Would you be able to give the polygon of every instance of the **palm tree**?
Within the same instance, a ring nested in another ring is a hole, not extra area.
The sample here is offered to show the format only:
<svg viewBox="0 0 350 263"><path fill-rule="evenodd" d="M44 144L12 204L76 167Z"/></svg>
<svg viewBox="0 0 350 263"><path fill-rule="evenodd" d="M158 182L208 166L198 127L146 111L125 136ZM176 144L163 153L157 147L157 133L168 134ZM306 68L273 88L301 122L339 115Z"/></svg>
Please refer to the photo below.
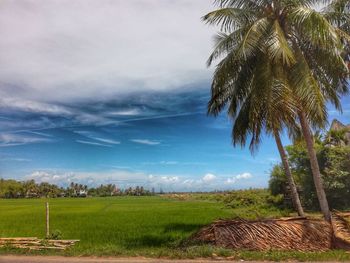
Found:
<svg viewBox="0 0 350 263"><path fill-rule="evenodd" d="M223 56L214 73L212 85L212 98L210 104L214 105L217 111L221 111L228 103L228 114L234 118L236 128L237 120L248 118L247 112L253 112L248 107L252 107L251 98L255 96L261 97L269 89L280 90L276 92L268 92L272 96L285 93L282 90L290 90L288 99L292 102L294 111L298 116L303 135L305 139L312 169L313 177L320 206L324 216L327 220L331 219L330 213L323 185L313 144L313 137L310 127L323 127L327 120L326 101L330 101L340 110L340 95L347 92L346 79L349 73L344 59L345 47L350 41L347 29L341 26L348 24L349 19L341 12L331 8L320 11L313 10L312 6L325 1L309 0L217 0L218 9L205 15L203 19L209 24L221 26L221 32L216 37L216 44L213 52L208 60L208 65ZM348 2L342 0L327 1L333 4L344 5ZM265 126L258 125L257 131L261 132L260 128Z"/></svg>
<svg viewBox="0 0 350 263"><path fill-rule="evenodd" d="M284 126L296 128L295 119L296 114L294 110L293 101L288 98L292 95L291 90L286 87L281 88L282 83L275 79L272 73L274 65L272 63L264 65L262 64L254 66L255 75L262 76L251 83L251 91L245 99L245 105L241 107L240 111L236 119L235 117L235 110L229 110L229 115L235 119L235 121L232 132L233 144L245 145L248 137L251 136L250 149L252 153L258 146L261 140L261 133L264 129L269 134L274 136L291 192L293 204L299 216L305 216L300 200L298 192L291 172L287 155L281 141L280 134ZM214 92L208 106L208 113L217 116L225 103L236 96L234 93L229 93L227 97L219 99ZM258 73L264 71L265 78Z"/></svg>

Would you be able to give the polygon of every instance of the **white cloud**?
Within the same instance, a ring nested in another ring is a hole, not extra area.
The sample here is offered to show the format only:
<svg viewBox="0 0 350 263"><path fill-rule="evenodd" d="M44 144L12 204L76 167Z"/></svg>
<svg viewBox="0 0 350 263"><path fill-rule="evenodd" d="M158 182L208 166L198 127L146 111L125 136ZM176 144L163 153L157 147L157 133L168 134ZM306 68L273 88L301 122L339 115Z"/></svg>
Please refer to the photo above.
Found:
<svg viewBox="0 0 350 263"><path fill-rule="evenodd" d="M35 137L31 136L26 136L18 134L5 133L1 133L3 134L0 134L0 147L3 147L21 145L35 143L49 142L53 140L46 138Z"/></svg>
<svg viewBox="0 0 350 263"><path fill-rule="evenodd" d="M160 143L159 141L144 139L132 139L129 141L131 141L135 143L143 144L148 145L159 145Z"/></svg>
<svg viewBox="0 0 350 263"><path fill-rule="evenodd" d="M124 170L118 170L98 172L67 171L45 170L38 170L31 173L24 178L25 180L29 180L33 179L37 182L47 182L56 184L62 186L68 186L72 182L84 184L88 184L90 186L94 186L102 184L106 184L110 183L125 187L132 185L140 185L147 180L147 176L143 173L131 172Z"/></svg>
<svg viewBox="0 0 350 263"><path fill-rule="evenodd" d="M161 188L165 191L201 191L224 190L228 190L232 189L232 183L238 183L239 180L245 180L251 178L250 173L245 173L228 178L225 176L217 176L213 174L207 174L202 177L197 179L194 177L175 175L161 175L148 174L143 172L131 171L127 169L117 169L119 170L103 171L101 172L67 171L43 170L35 171L25 177L26 180L34 179L38 182L45 182L54 183L62 186L66 186L73 181L77 183L86 184L93 186L111 183L123 188L136 185L143 186L149 189L154 188L158 190Z"/></svg>
<svg viewBox="0 0 350 263"><path fill-rule="evenodd" d="M95 142L88 141L82 140L76 140L77 144L78 143L94 146L98 146L107 147L112 147L111 145L103 144Z"/></svg>
<svg viewBox="0 0 350 263"><path fill-rule="evenodd" d="M161 181L165 183L175 183L179 181L179 177L175 176L164 176L160 177Z"/></svg>
<svg viewBox="0 0 350 263"><path fill-rule="evenodd" d="M236 175L236 179L239 179L237 180L242 179L248 179L252 177L252 175L251 174L246 172L247 173L244 173Z"/></svg>
<svg viewBox="0 0 350 263"><path fill-rule="evenodd" d="M176 161L161 161L160 164L165 165L175 165L179 163Z"/></svg>
<svg viewBox="0 0 350 263"><path fill-rule="evenodd" d="M205 175L202 179L204 182L210 182L216 180L217 177L213 174L209 173Z"/></svg>
<svg viewBox="0 0 350 263"><path fill-rule="evenodd" d="M0 158L0 161L7 161L22 162L30 162L33 160L26 158L20 158L10 157L6 157L4 158Z"/></svg>
<svg viewBox="0 0 350 263"><path fill-rule="evenodd" d="M103 138L97 137L92 138L98 141L100 141L105 143L117 145L121 143L122 142L110 139Z"/></svg>
<svg viewBox="0 0 350 263"><path fill-rule="evenodd" d="M65 106L58 105L54 103L48 103L18 98L6 97L8 98L0 98L0 109L5 110L17 111L27 113L31 113L35 114L46 115L46 119L51 116L58 117L63 117L70 120L73 123L77 123L83 125L89 124L100 125L115 123L118 122L107 116L101 116L101 114L93 114L87 113L82 110L75 109ZM42 119L37 119L36 122L40 122L41 126L46 127L48 126L44 124ZM14 126L27 127L22 124L15 121ZM11 122L6 120L2 123L5 123ZM34 120L29 120L26 124L33 121ZM7 126L12 126L14 125L6 125ZM30 128L36 128L35 127L28 127ZM2 96L7 96L6 94ZM1 90L0 93L1 96Z"/></svg>
<svg viewBox="0 0 350 263"><path fill-rule="evenodd" d="M225 182L227 184L232 184L236 183L237 179L233 177L234 178L227 178Z"/></svg>
<svg viewBox="0 0 350 263"><path fill-rule="evenodd" d="M75 112L75 115L73 119L78 123L80 124L84 124L103 125L111 124L113 123L117 123L117 121L111 119L97 114L90 114L82 112Z"/></svg>
<svg viewBox="0 0 350 263"><path fill-rule="evenodd" d="M77 142L82 143L100 146L107 146L111 147L112 144L113 145L118 145L122 142L119 141L107 138L97 137L100 135L95 135L98 133L87 131L82 130L78 130L73 132L89 139L97 141L98 142L94 142L83 140L77 140ZM99 143L99 142L108 143L106 144L111 144L111 145L107 145Z"/></svg>
<svg viewBox="0 0 350 263"><path fill-rule="evenodd" d="M212 9L212 1L194 0L180 0L174 1L152 0L115 1L103 0L50 0L27 0L25 1L3 1L0 10L0 59L5 67L0 68L0 78L4 83L24 87L16 93L27 98L50 100L69 100L86 97L107 97L132 91L159 90L176 88L208 80L210 75L205 66L205 61L211 49L212 31L199 18Z"/></svg>
<svg viewBox="0 0 350 263"><path fill-rule="evenodd" d="M151 174L148 177L149 182L154 185L157 184L164 184L165 186L170 185L176 183L180 181L180 178L177 176L155 176Z"/></svg>
<svg viewBox="0 0 350 263"><path fill-rule="evenodd" d="M170 161L161 161L159 162L143 162L140 164L145 165L153 165L151 166L160 165L170 165L187 166L205 166L208 164L204 162L188 162Z"/></svg>
<svg viewBox="0 0 350 263"><path fill-rule="evenodd" d="M239 181L248 180L253 176L249 173L244 173L233 176L218 176L211 173L206 173L203 177L199 178L182 176L175 176L169 175L165 176L149 175L148 177L149 181L149 185L152 185L154 187L160 187L164 190L177 191L202 191L225 190L231 190L233 185L239 186ZM246 185L243 186L246 187Z"/></svg>
<svg viewBox="0 0 350 263"><path fill-rule="evenodd" d="M0 100L0 108L10 109L23 111L26 112L40 113L44 114L53 115L65 115L69 116L72 115L72 112L68 110L68 109L64 107L51 104L34 101L14 98L3 98L1 99Z"/></svg>
<svg viewBox="0 0 350 263"><path fill-rule="evenodd" d="M243 180L244 180L252 178L252 175L250 173L246 172L245 173L239 174L232 177L226 179L225 183L228 184L234 184L238 182L236 181Z"/></svg>
<svg viewBox="0 0 350 263"><path fill-rule="evenodd" d="M30 131L24 131L27 133L33 134L46 137L54 137L50 134L44 133L43 132L31 131Z"/></svg>
<svg viewBox="0 0 350 263"><path fill-rule="evenodd" d="M133 116L141 114L141 111L140 110L135 108L136 109L129 109L117 111L113 111L109 113L108 114L108 115L115 116Z"/></svg>

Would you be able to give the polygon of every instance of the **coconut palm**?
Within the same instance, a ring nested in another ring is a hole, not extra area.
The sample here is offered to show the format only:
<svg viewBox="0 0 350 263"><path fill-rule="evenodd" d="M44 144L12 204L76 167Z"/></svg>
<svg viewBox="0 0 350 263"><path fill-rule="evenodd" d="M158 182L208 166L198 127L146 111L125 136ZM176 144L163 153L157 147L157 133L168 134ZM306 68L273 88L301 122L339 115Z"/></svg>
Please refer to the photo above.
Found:
<svg viewBox="0 0 350 263"><path fill-rule="evenodd" d="M235 118L235 110L229 110L229 115L235 119L235 120L232 132L233 144L245 145L249 135L250 139L250 150L253 152L258 147L261 140L261 134L263 130L274 136L291 192L293 204L299 216L304 216L304 212L300 200L299 196L289 165L288 158L281 141L280 134L284 126L291 127L297 130L295 121L296 113L294 110L293 100L288 99L291 95L291 90L273 76L275 71L273 63L254 65L252 69L257 77L251 82L251 90L247 95L244 106L240 110L239 115ZM218 101L214 93L212 98L209 103L208 113L214 115L218 115L222 106L221 103L226 103L226 99ZM264 58L258 56L256 62ZM236 94L229 94L232 98ZM265 54L261 53L262 57Z"/></svg>
<svg viewBox="0 0 350 263"><path fill-rule="evenodd" d="M269 103L274 102L271 98L277 94L288 94L288 99L298 117L303 135L305 139L309 156L316 190L322 212L327 220L331 218L313 143L313 138L310 126L315 127L323 127L327 122L326 101L333 103L340 110L340 96L347 91L346 81L349 73L344 59L345 45L349 43L350 37L342 26L347 25L349 20L343 14L330 8L317 12L312 6L325 1L309 0L221 0L216 2L218 9L207 14L203 19L209 24L221 26L221 32L215 38L215 48L208 60L208 66L218 59L222 58L215 70L212 85L212 98L209 104L209 113L213 107L218 113L228 105L228 113L234 120L233 140L235 141L235 129L241 129L236 123L249 118L248 111L258 116L261 112L255 112L251 108L270 88L278 91L268 92L270 96L265 105L272 107ZM267 118L260 117L260 122L265 124L257 124L254 135L259 134L264 126L270 132L274 130L272 126L268 127L269 118L274 115L269 113ZM345 0L334 0L330 4L342 4ZM282 123L288 124L283 117Z"/></svg>

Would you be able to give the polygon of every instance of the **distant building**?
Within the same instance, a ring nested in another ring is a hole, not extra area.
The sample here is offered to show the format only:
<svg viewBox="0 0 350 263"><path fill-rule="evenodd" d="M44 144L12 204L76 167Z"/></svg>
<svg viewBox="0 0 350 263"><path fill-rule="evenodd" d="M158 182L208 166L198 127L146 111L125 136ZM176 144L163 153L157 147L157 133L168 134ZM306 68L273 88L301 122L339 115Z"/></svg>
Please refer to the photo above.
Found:
<svg viewBox="0 0 350 263"><path fill-rule="evenodd" d="M78 197L87 197L87 191L85 190L79 190L77 194Z"/></svg>

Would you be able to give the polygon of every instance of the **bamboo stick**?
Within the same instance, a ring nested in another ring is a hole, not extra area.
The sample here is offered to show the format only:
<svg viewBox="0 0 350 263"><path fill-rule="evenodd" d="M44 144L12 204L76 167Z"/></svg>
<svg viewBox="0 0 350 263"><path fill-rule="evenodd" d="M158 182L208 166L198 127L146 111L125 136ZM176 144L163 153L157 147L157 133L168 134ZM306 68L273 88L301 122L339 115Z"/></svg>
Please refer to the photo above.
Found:
<svg viewBox="0 0 350 263"><path fill-rule="evenodd" d="M49 238L49 204L50 203L46 202L46 238Z"/></svg>

